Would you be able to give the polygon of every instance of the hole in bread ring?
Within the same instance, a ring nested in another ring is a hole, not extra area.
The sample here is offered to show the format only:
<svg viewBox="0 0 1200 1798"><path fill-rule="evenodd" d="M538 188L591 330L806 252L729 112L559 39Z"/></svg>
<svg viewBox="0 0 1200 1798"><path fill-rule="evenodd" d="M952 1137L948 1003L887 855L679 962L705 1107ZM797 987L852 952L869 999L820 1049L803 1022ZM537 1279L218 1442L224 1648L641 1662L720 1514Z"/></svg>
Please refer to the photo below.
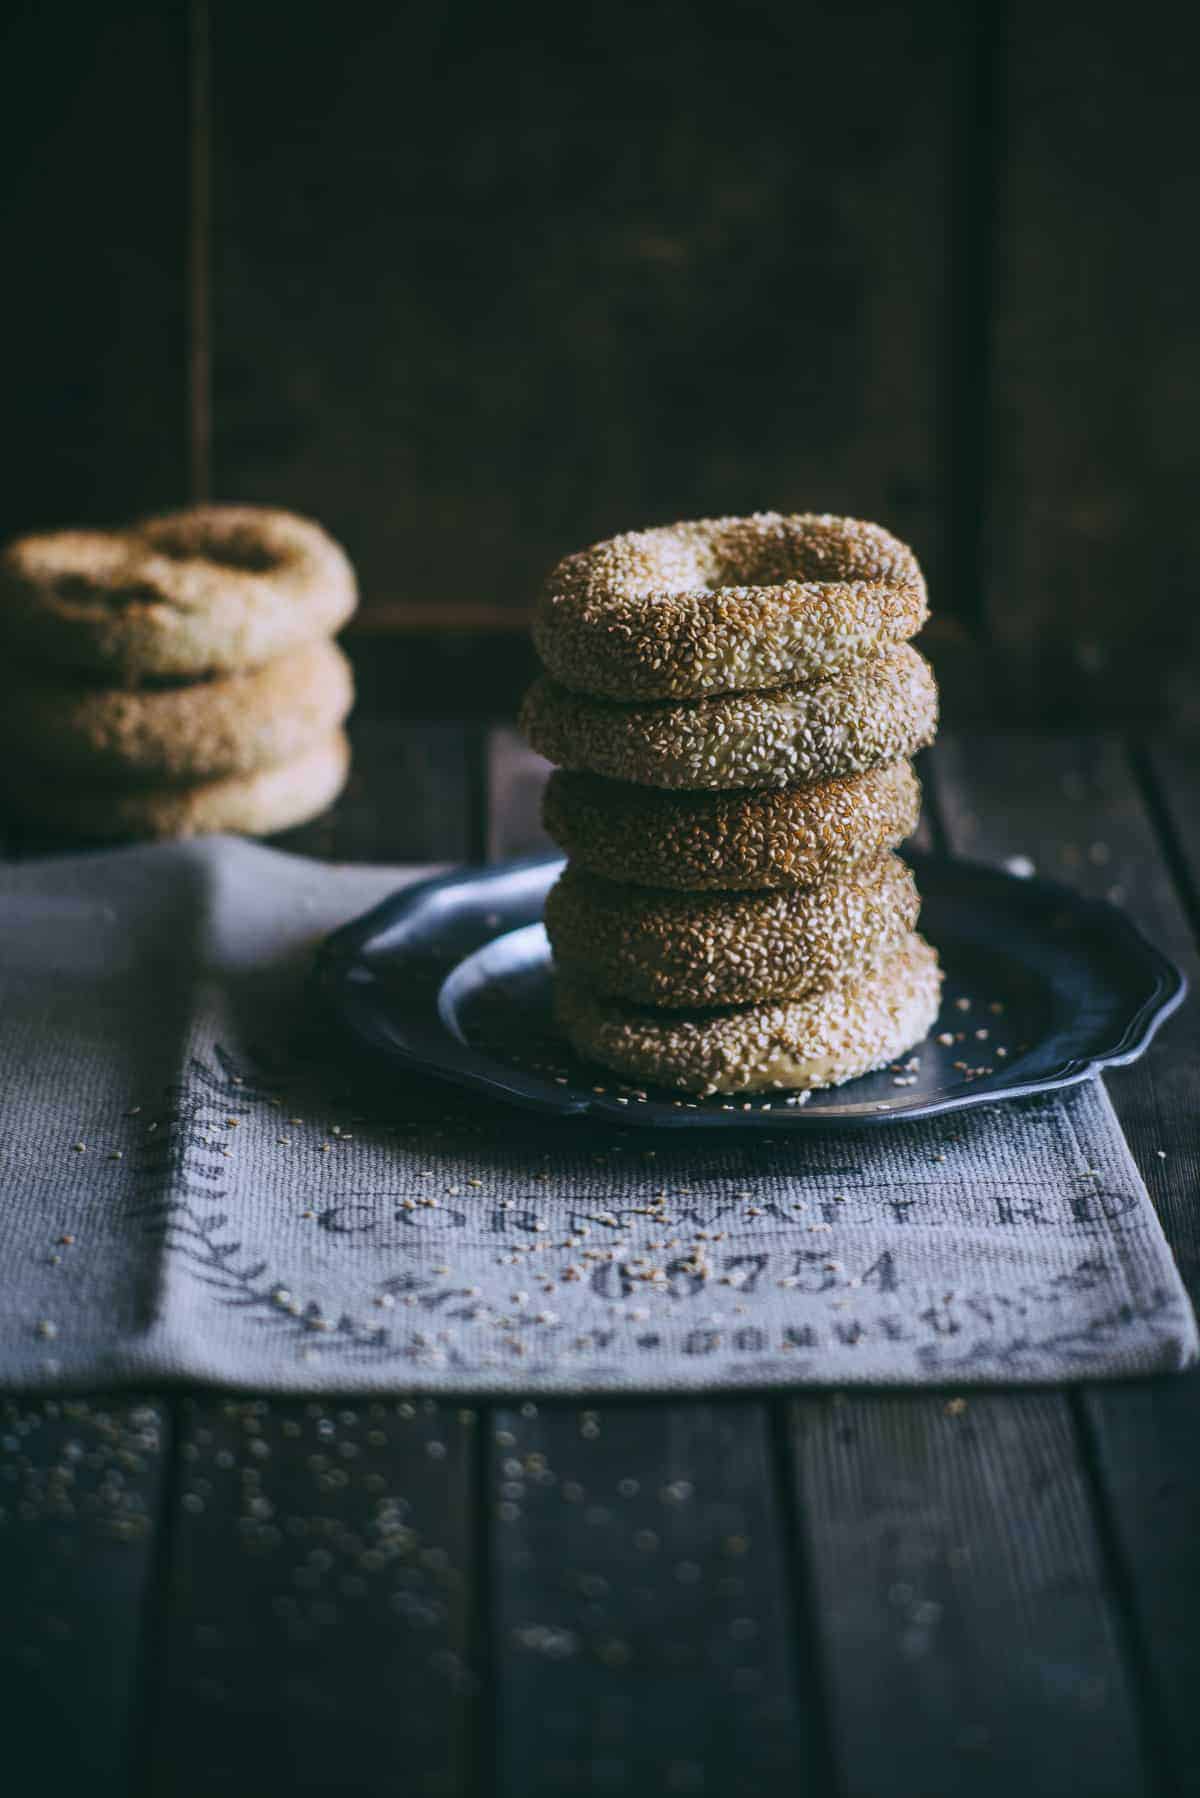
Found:
<svg viewBox="0 0 1200 1798"><path fill-rule="evenodd" d="M915 635L928 615L926 588L917 559L909 548L877 524L831 515L764 513L678 523L618 536L565 559L550 574L536 609L534 643L547 669L567 688L614 699L685 698L819 680L877 655Z"/></svg>
<svg viewBox="0 0 1200 1798"><path fill-rule="evenodd" d="M318 524L288 512L257 506L205 506L150 518L118 531L67 530L30 535L11 543L0 558L0 639L16 651L77 672L102 676L113 685L172 678L189 678L256 667L336 632L353 612L357 597L354 573L343 550Z"/></svg>
<svg viewBox="0 0 1200 1798"><path fill-rule="evenodd" d="M191 513L180 513L149 521L136 534L158 554L176 562L200 561L252 574L268 574L293 565L303 566L308 546L303 533L298 536L285 527L286 514L255 514L244 508L207 508Z"/></svg>

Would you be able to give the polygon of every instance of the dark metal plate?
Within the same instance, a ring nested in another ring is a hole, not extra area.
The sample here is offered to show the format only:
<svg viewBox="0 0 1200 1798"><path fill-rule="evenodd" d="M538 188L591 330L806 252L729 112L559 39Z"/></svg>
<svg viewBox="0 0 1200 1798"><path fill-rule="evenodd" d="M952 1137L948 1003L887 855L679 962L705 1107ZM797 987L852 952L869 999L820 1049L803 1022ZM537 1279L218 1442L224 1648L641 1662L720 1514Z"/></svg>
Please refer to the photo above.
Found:
<svg viewBox="0 0 1200 1798"><path fill-rule="evenodd" d="M550 953L540 919L544 897L563 864L555 858L458 871L408 888L327 939L317 965L319 986L355 1037L398 1063L546 1114L599 1116L628 1125L723 1128L845 1128L894 1122L1064 1087L1138 1056L1187 990L1183 974L1144 938L1120 910L1040 879L1022 879L976 863L911 854L923 898L921 928L939 950L947 976L941 1017L911 1069L903 1064L797 1101L783 1094L698 1100L626 1084L617 1076L578 1061L556 1033L550 1012Z"/></svg>

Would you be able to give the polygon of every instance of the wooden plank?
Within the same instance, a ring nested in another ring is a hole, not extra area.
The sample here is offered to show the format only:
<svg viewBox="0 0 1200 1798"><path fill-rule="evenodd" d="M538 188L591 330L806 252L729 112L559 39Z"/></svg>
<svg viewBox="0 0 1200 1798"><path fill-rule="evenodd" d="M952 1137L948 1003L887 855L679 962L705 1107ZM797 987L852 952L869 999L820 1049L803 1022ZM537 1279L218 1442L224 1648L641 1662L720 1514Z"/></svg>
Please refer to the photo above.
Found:
<svg viewBox="0 0 1200 1798"><path fill-rule="evenodd" d="M541 796L552 765L531 749L515 729L501 725L488 732L486 748L487 758L488 823L487 856L491 862L555 851L555 846L541 824Z"/></svg>
<svg viewBox="0 0 1200 1798"><path fill-rule="evenodd" d="M556 557L604 534L656 520L773 505L865 511L912 538L937 578L947 460L944 432L953 92L970 34L964 11L944 0L920 13L862 3L814 12L762 0L750 29L725 6L646 8L630 0L503 18L482 4L294 12L284 33L267 11L214 3L214 485L219 497L283 500L325 518L361 566L367 603L525 605ZM852 118L836 72L854 71Z"/></svg>
<svg viewBox="0 0 1200 1798"><path fill-rule="evenodd" d="M265 1791L354 1791L368 1798L410 1789L442 1798L471 1790L473 1746L473 1539L468 1525L474 1476L475 1413L425 1402L197 1398L184 1400L166 1603L164 1671L151 1696L155 1721L151 1789L167 1798L260 1798Z"/></svg>
<svg viewBox="0 0 1200 1798"><path fill-rule="evenodd" d="M51 1792L85 1790L102 1798L124 1798L134 1787L139 1669L156 1644L142 1630L154 1571L155 1535L166 1458L164 1409L156 1402L124 1394L60 1399L8 1398L0 1401L0 1588L4 1619L0 1635L0 1723L7 1780Z"/></svg>
<svg viewBox="0 0 1200 1798"><path fill-rule="evenodd" d="M1048 1395L805 1399L790 1407L799 1517L815 1592L841 1781L846 1798L955 1798L966 1790L983 1798L1010 1798L1014 1791L1055 1798L1066 1792L1120 1798L1145 1791L1133 1711L1069 1409L1062 1397Z"/></svg>
<svg viewBox="0 0 1200 1798"><path fill-rule="evenodd" d="M382 639L396 636L407 639L456 635L485 636L494 635L502 639L528 633L532 619L532 605L527 610L490 601L445 599L426 603L414 601L393 606L373 601L369 612L360 615L348 628L351 637L362 635Z"/></svg>
<svg viewBox="0 0 1200 1798"><path fill-rule="evenodd" d="M111 6L75 8L16 6L4 8L0 56L9 75L0 127L0 162L6 235L13 261L0 298L0 328L9 347L5 383L5 432L12 446L0 495L0 535L43 526L117 520L187 499L187 335L185 269L188 223L188 100L187 8L153 5L150 0L120 0Z"/></svg>
<svg viewBox="0 0 1200 1798"><path fill-rule="evenodd" d="M454 862L469 859L474 849L474 814L477 809L478 751L475 736L458 724L416 724L368 714L355 716L350 725L353 759L348 787L332 809L310 824L275 838L276 846L292 852L331 860L394 862Z"/></svg>
<svg viewBox="0 0 1200 1798"><path fill-rule="evenodd" d="M374 628L374 612L360 613L356 628L348 632L344 645L353 662L361 712L373 717L440 722L450 719L509 724L515 718L522 695L537 671L536 658L527 631L480 635L469 631L409 638Z"/></svg>
<svg viewBox="0 0 1200 1798"><path fill-rule="evenodd" d="M934 758L935 783L948 835L956 850L997 862L1016 855L1029 857L1042 873L1122 904L1155 942L1178 960L1196 988L1200 972L1194 937L1124 750L1111 738L977 736L940 742ZM1200 1375L1192 1373L1171 1379L1090 1390L1080 1403L1097 1469L1102 1519L1118 1551L1118 1570L1135 1637L1149 1725L1174 1791L1200 1788L1200 1720L1193 1697L1200 1681L1200 1635L1191 1596L1200 1584L1200 1550L1195 1525L1200 1466ZM1166 1025L1142 1060L1107 1079L1115 1107L1194 1298L1200 1297L1200 1224L1195 1201L1200 1175L1200 1025L1194 1001ZM1170 815L1182 827L1188 815L1177 805Z"/></svg>
<svg viewBox="0 0 1200 1798"><path fill-rule="evenodd" d="M764 1791L824 1789L816 1676L791 1636L791 1575L773 1483L766 1408L757 1404L691 1401L673 1404L608 1404L592 1409L530 1404L494 1412L490 1446L495 1680L498 1702L497 1798L550 1798L567 1791L630 1793L717 1792L733 1798L760 1798Z"/></svg>
<svg viewBox="0 0 1200 1798"><path fill-rule="evenodd" d="M187 288L188 386L188 460L190 496L195 503L207 503L211 500L212 450L211 250L213 230L211 181L213 128L210 0L188 0L188 101L189 111Z"/></svg>
<svg viewBox="0 0 1200 1798"><path fill-rule="evenodd" d="M1147 798L1151 804L1157 803L1157 818L1167 851L1176 868L1180 893L1195 928L1199 928L1198 896L1200 892L1200 755L1194 743L1189 747L1177 742L1156 740L1146 748L1142 771L1147 784Z"/></svg>
<svg viewBox="0 0 1200 1798"><path fill-rule="evenodd" d="M5 382L6 428L22 450L6 471L0 510L0 534L65 523L114 522L189 498L189 333L188 296L190 91L193 73L187 9L124 0L101 9L7 8L1 49L10 80L0 127L9 241L20 246L21 278L6 280L0 305L5 341L21 347ZM5 1627L0 1634L0 1707L8 1771L46 1789L125 1794L136 1787L143 1716L140 1672L157 1648L153 1592L170 1411L166 1403L123 1396L6 1401L3 1407L0 1554Z"/></svg>
<svg viewBox="0 0 1200 1798"><path fill-rule="evenodd" d="M989 447L991 476L984 573L988 622L1009 673L1004 702L1010 720L1057 693L1060 717L1084 723L1106 716L1157 723L1169 715L1194 714L1199 687L1191 608L1179 601L1200 550L1200 519L1192 502L1194 422L1200 386L1195 316L1200 247L1177 223L1200 210L1200 168L1192 126L1195 17L1155 6L1130 30L1129 11L1112 0L1072 0L1053 6L1020 0L1003 9L1006 58L999 132L1004 152L995 207L993 359Z"/></svg>
<svg viewBox="0 0 1200 1798"><path fill-rule="evenodd" d="M929 798L929 751L922 751L914 760L914 766L921 784L922 796L921 810L916 830L908 841L912 848L926 853L931 852L937 847L937 821Z"/></svg>

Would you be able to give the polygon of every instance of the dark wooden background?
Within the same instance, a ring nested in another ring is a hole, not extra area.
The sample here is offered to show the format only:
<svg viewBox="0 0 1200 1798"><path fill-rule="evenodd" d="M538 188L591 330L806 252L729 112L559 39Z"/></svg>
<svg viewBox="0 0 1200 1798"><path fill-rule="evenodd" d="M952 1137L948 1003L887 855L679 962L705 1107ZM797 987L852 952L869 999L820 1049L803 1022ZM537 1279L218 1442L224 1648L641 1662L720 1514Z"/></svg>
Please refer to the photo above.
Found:
<svg viewBox="0 0 1200 1798"><path fill-rule="evenodd" d="M310 510L345 540L363 575L355 781L298 847L379 861L516 855L537 845L537 764L499 727L529 666L525 613L539 573L563 551L629 525L752 506L848 509L884 520L919 548L938 608L927 642L963 733L942 738L927 768L935 842L977 857L1031 854L1047 872L1121 901L1198 980L1197 760L1104 733L981 734L978 721L1200 728L1196 418L1200 417L1195 30L1176 6L1055 3L785 6L783 0L539 7L275 3L9 3L0 18L2 534L48 523L119 518L212 493ZM4 1769L38 1792L434 1791L557 1792L555 1764L588 1766L620 1723L633 1773L709 1756L721 1792L749 1791L1181 1798L1200 1789L1196 1377L1092 1391L978 1395L737 1397L709 1406L393 1406L386 1433L350 1408L208 1394L4 1403L21 1531L0 1544L0 1686ZM322 1542L377 1489L402 1497L423 1550L403 1612L376 1585L304 1635L283 1584L307 1544L264 1555L244 1533L243 1460L262 1435L264 1493ZM1193 1295L1198 1286L1196 1007L1188 1008L1112 1093ZM632 1562L626 1516L609 1530L529 1484L519 1521L491 1522L517 1456L580 1482L639 1471L636 1512L704 1575L694 1586ZM752 1546L738 1603L760 1685L735 1693L715 1675L731 1527ZM310 1450L366 1437L348 1510L313 1484ZM544 1622L581 1634L586 1655L552 1664L513 1647L513 1631ZM657 1495L686 1474L697 1501L667 1514ZM61 1497L79 1445L79 1525ZM915 1644L913 1599L944 1618ZM625 1672L604 1656L627 1635L637 1656Z"/></svg>
<svg viewBox="0 0 1200 1798"><path fill-rule="evenodd" d="M283 503L318 515L346 542L363 575L362 663L393 681L397 706L508 706L528 663L521 635L537 577L562 552L624 527L720 510L827 508L878 517L914 543L930 572L938 618L929 638L955 716L1200 724L1195 420L1200 410L1195 32L1184 9L1083 0L817 6L767 0L508 6L445 0L411 6L114 0L114 4L10 4L2 27L6 462L0 534L58 521L107 520L205 495Z"/></svg>

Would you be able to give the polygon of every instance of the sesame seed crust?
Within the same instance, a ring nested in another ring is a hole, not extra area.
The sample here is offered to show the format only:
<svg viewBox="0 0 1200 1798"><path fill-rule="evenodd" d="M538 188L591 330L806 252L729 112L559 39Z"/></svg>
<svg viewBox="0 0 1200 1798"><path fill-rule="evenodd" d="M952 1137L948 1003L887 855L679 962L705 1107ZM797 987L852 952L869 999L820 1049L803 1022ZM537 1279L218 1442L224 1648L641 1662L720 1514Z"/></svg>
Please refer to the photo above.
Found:
<svg viewBox="0 0 1200 1798"><path fill-rule="evenodd" d="M342 548L315 522L273 507L214 505L155 516L117 530L59 530L15 539L0 555L0 641L52 665L105 675L114 683L254 668L338 630L356 608L357 592L354 572Z"/></svg>
<svg viewBox="0 0 1200 1798"><path fill-rule="evenodd" d="M353 700L350 662L335 644L321 640L252 670L190 682L134 687L99 686L18 663L7 664L0 675L0 745L44 767L96 778L209 779L290 761L342 725Z"/></svg>
<svg viewBox="0 0 1200 1798"><path fill-rule="evenodd" d="M323 812L341 792L349 772L350 746L344 732L336 731L286 762L223 778L166 783L67 780L23 765L13 756L0 762L0 800L5 810L29 819L39 829L94 840L188 837L222 831L264 836L292 828Z"/></svg>
<svg viewBox="0 0 1200 1798"><path fill-rule="evenodd" d="M911 872L894 855L885 855L875 865L836 876L820 886L752 894L686 894L622 886L570 865L546 898L545 923L558 967L597 993L660 1008L711 1007L796 998L834 984L849 971L875 961L886 947L900 943L916 925L920 902Z"/></svg>
<svg viewBox="0 0 1200 1798"><path fill-rule="evenodd" d="M902 760L851 777L793 787L707 792L670 792L584 773L554 772L544 792L543 821L548 834L579 866L619 882L693 892L758 890L817 884L841 869L874 861L883 850L893 848L917 828L921 799L920 785L909 764Z"/></svg>
<svg viewBox="0 0 1200 1798"><path fill-rule="evenodd" d="M564 559L550 574L536 607L534 642L548 671L569 688L614 699L680 698L817 681L913 636L928 616L925 582L913 551L880 526L850 517L770 512L684 522L620 535Z"/></svg>
<svg viewBox="0 0 1200 1798"><path fill-rule="evenodd" d="M915 649L905 644L859 667L813 685L731 694L684 703L624 706L574 693L547 677L540 677L525 694L520 725L535 750L561 767L653 787L719 789L793 785L841 778L910 756L933 739L937 718L937 690L931 668Z"/></svg>
<svg viewBox="0 0 1200 1798"><path fill-rule="evenodd" d="M942 978L935 951L915 932L874 965L817 994L784 1003L772 1002L681 1018L598 996L578 981L560 975L554 988L557 1020L577 1053L630 1079L698 1093L812 1089L836 1085L887 1064L920 1043L936 1022Z"/></svg>

